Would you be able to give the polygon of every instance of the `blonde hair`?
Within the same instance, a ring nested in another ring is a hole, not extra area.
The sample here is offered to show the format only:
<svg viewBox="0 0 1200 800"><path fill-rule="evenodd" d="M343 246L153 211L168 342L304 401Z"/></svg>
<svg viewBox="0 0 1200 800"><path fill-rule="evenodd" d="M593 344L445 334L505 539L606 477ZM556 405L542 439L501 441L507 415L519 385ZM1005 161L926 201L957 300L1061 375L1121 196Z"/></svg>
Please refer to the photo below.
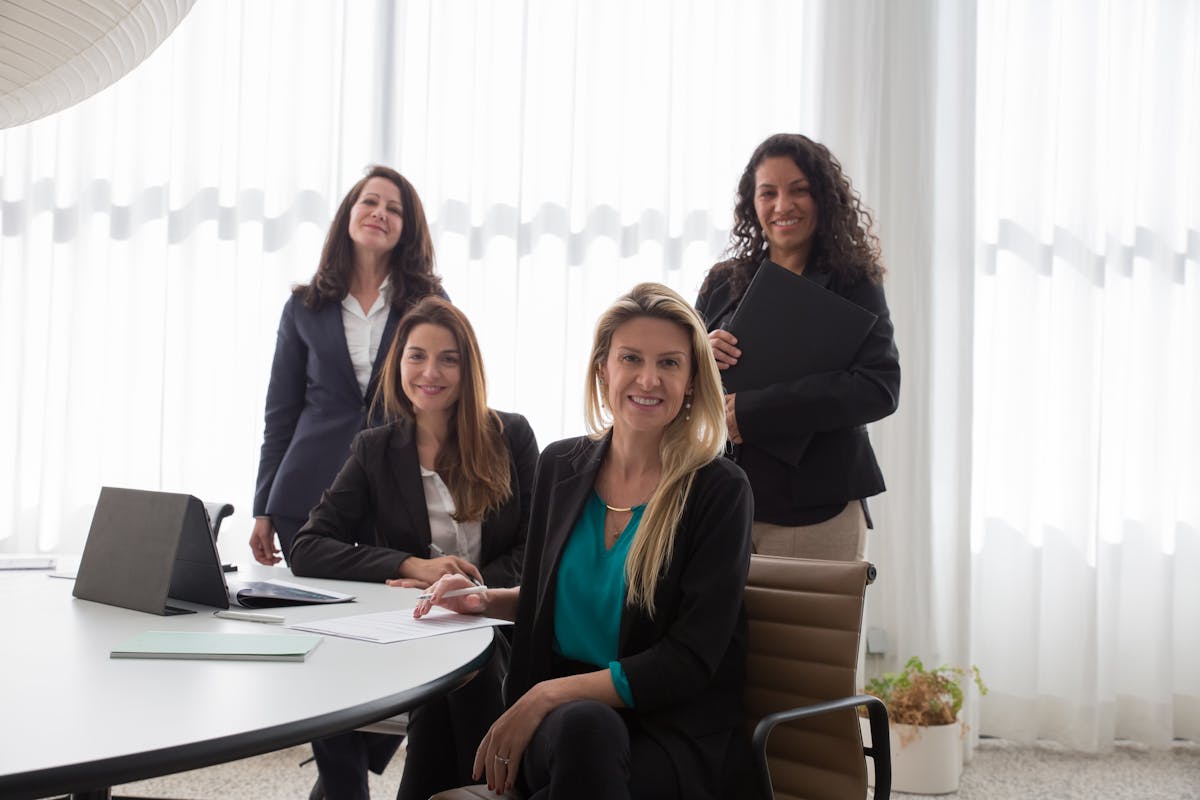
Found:
<svg viewBox="0 0 1200 800"><path fill-rule="evenodd" d="M685 407L666 427L660 444L661 474L658 485L648 503L626 561L627 605L640 606L654 616L654 596L658 580L671 558L675 536L696 471L722 454L727 434L722 387L704 324L690 304L665 285L649 282L638 284L603 313L597 322L585 390L585 422L592 439L601 439L612 429L613 419L602 404L603 391L599 371L609 354L614 331L627 322L644 317L665 320L679 325L689 336L692 346L690 410Z"/></svg>
<svg viewBox="0 0 1200 800"><path fill-rule="evenodd" d="M478 343L470 322L462 312L447 301L434 296L427 296L406 313L399 322L380 377L379 389L371 408L382 405L384 417L389 422L402 418L416 421L413 406L401 385L401 360L411 331L423 323L446 328L454 337L460 353L460 380L458 397L450 424L450 437L436 456L435 469L446 483L455 505L454 519L458 522L480 520L489 512L499 508L511 495L509 455L502 436L503 425L498 415L486 406L486 382Z"/></svg>

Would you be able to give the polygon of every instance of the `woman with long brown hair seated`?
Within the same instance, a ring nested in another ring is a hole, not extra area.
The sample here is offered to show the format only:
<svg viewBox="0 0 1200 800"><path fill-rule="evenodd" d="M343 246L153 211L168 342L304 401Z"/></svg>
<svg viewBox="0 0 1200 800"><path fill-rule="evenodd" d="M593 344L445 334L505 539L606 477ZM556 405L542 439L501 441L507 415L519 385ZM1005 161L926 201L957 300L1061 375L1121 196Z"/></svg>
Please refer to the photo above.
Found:
<svg viewBox="0 0 1200 800"><path fill-rule="evenodd" d="M425 588L445 574L454 574L498 588L519 584L533 473L538 453L534 434L523 416L490 410L487 405L484 373L476 336L464 314L441 298L428 297L402 317L380 378L380 400L388 425L364 431L355 438L350 456L293 541L290 567L299 576L387 582L392 585ZM500 683L507 663L505 639L497 636L497 653L475 679L447 696L410 711L408 752L398 798L419 800L470 779L472 749L502 709ZM367 798L367 766L378 766L381 735L352 732L312 743L327 798ZM387 758L400 742L394 738Z"/></svg>

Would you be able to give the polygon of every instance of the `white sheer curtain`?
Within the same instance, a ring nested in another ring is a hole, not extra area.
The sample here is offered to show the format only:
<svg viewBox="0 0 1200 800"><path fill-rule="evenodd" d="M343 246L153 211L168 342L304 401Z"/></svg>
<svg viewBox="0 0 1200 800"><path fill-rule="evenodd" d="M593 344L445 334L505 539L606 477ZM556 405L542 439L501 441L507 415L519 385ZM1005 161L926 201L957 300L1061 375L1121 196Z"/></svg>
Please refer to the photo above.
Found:
<svg viewBox="0 0 1200 800"><path fill-rule="evenodd" d="M0 542L5 551L80 551L99 488L103 484L188 491L203 498L231 500L248 512L262 427L261 410L278 316L290 284L311 275L331 210L368 161L381 158L377 75L386 40L375 32L377 8L363 3L200 3L162 47L123 80L69 110L0 134L3 226L0 243Z"/></svg>
<svg viewBox="0 0 1200 800"><path fill-rule="evenodd" d="M584 362L595 314L636 280L661 279L690 298L725 245L736 181L753 147L768 134L791 129L824 141L837 154L878 221L905 381L899 413L873 427L889 490L874 503L869 555L881 567L869 594L868 624L887 628L894 650L871 671L912 656L979 665L993 686L978 732L1096 742L1077 735L1086 710L1124 702L1139 685L1196 725L1195 603L1183 579L1196 554L1196 54L1183 49L1194 10L1163 3L1164 15L1118 7L1142 24L1128 29L1100 7L1113 55L1096 48L1096 27L1077 30L1058 5L1025 17L968 2L200 2L166 43L131 76L75 108L0 136L0 550L80 550L100 484L184 491L234 502L247 529L274 329L290 284L312 274L327 222L343 192L372 161L408 174L423 197L452 299L472 317L484 348L493 405L527 414L542 443L580 431ZM1014 723L1046 696L1067 698L1067 728ZM1115 62L1117 32L1139 32L1128 70L1097 69ZM1168 628L1126 625L1140 607L1128 602L1127 586L1148 596L1147 617ZM1051 39L1017 68L1024 24ZM1057 70L1081 57L1088 81L1031 66L1048 52ZM1135 644L1113 633L1139 630L1154 660L1117 659ZM1143 395L1153 395L1153 411L1139 418Z"/></svg>
<svg viewBox="0 0 1200 800"><path fill-rule="evenodd" d="M482 340L493 402L529 415L542 443L582 430L582 391L592 323L605 305L640 280L664 281L691 299L727 240L736 181L753 147L772 131L810 129L817 123L820 76L805 69L820 51L800 46L818 31L819 3L648 3L629 1L531 3L519 14L510 3L414 2L401 6L394 22L397 99L392 120L396 161L421 191L436 237L439 265L453 299L471 315Z"/></svg>
<svg viewBox="0 0 1200 800"><path fill-rule="evenodd" d="M412 179L427 206L448 291L473 319L483 341L493 404L526 413L543 442L580 431L583 366L594 317L610 300L640 279L662 280L690 298L726 243L736 180L754 145L772 132L801 129L832 146L872 206L889 182L908 186L927 162L903 157L886 170L881 99L903 88L887 78L881 43L899 38L876 2L542 3L466 2L242 4L212 0L199 5L155 55L118 85L55 117L4 133L3 346L5 453L0 456L0 540L5 550L80 548L100 484L163 488L234 501L243 524L249 506L274 329L289 284L310 277L332 207L367 162L393 164ZM898 246L889 250L898 277L915 261ZM831 69L826 49L838 50L838 69ZM894 121L904 116L903 103L890 106Z"/></svg>
<svg viewBox="0 0 1200 800"><path fill-rule="evenodd" d="M1021 740L1044 736L1087 750L1105 750L1117 736L1163 746L1173 737L1200 738L1200 490L1200 227L1200 7L1190 3L1047 3L1030 1L982 4L980 14L977 211L980 252L976 299L973 546L975 655L993 689L983 704L983 731Z"/></svg>

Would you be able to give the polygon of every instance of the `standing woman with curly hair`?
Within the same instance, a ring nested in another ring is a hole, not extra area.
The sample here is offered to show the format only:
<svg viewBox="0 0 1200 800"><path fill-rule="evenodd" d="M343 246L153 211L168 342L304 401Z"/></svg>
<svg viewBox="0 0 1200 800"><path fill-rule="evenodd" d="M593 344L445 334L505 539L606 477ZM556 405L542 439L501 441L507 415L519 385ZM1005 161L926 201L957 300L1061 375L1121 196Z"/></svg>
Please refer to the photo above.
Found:
<svg viewBox="0 0 1200 800"><path fill-rule="evenodd" d="M726 421L733 446L731 454L750 478L755 498L754 546L757 553L838 560L863 560L867 527L871 527L865 499L884 491L885 485L864 426L896 411L901 375L892 324L882 285L884 273L871 218L834 155L823 145L799 134L776 134L759 144L739 180L728 260L714 266L705 279L695 306L705 320L717 365L722 371L737 363L742 354L735 337L725 329L764 257L876 314L877 319L850 365L841 370L816 374L754 390L746 390L725 396ZM762 447L762 443L791 440L794 457L784 461Z"/></svg>
<svg viewBox="0 0 1200 800"><path fill-rule="evenodd" d="M264 434L252 513L256 518L249 544L257 562L270 565L290 556L291 541L350 453L351 439L367 425L379 373L398 321L408 307L429 294L445 296L434 268L434 250L423 208L414 188L401 174L387 167L375 166L344 197L329 228L316 273L310 283L296 287L282 312L266 401Z"/></svg>

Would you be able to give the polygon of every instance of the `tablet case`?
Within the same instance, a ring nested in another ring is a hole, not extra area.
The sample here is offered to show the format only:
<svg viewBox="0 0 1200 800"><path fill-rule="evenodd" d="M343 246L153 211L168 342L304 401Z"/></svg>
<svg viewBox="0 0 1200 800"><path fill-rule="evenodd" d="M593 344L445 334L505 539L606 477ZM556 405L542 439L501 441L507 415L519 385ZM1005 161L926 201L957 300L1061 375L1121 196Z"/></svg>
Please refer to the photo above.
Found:
<svg viewBox="0 0 1200 800"><path fill-rule="evenodd" d="M155 614L190 613L186 609L170 606L168 598L222 608L229 608L227 589L203 502L191 495L110 487L101 488L73 590L75 597Z"/></svg>

